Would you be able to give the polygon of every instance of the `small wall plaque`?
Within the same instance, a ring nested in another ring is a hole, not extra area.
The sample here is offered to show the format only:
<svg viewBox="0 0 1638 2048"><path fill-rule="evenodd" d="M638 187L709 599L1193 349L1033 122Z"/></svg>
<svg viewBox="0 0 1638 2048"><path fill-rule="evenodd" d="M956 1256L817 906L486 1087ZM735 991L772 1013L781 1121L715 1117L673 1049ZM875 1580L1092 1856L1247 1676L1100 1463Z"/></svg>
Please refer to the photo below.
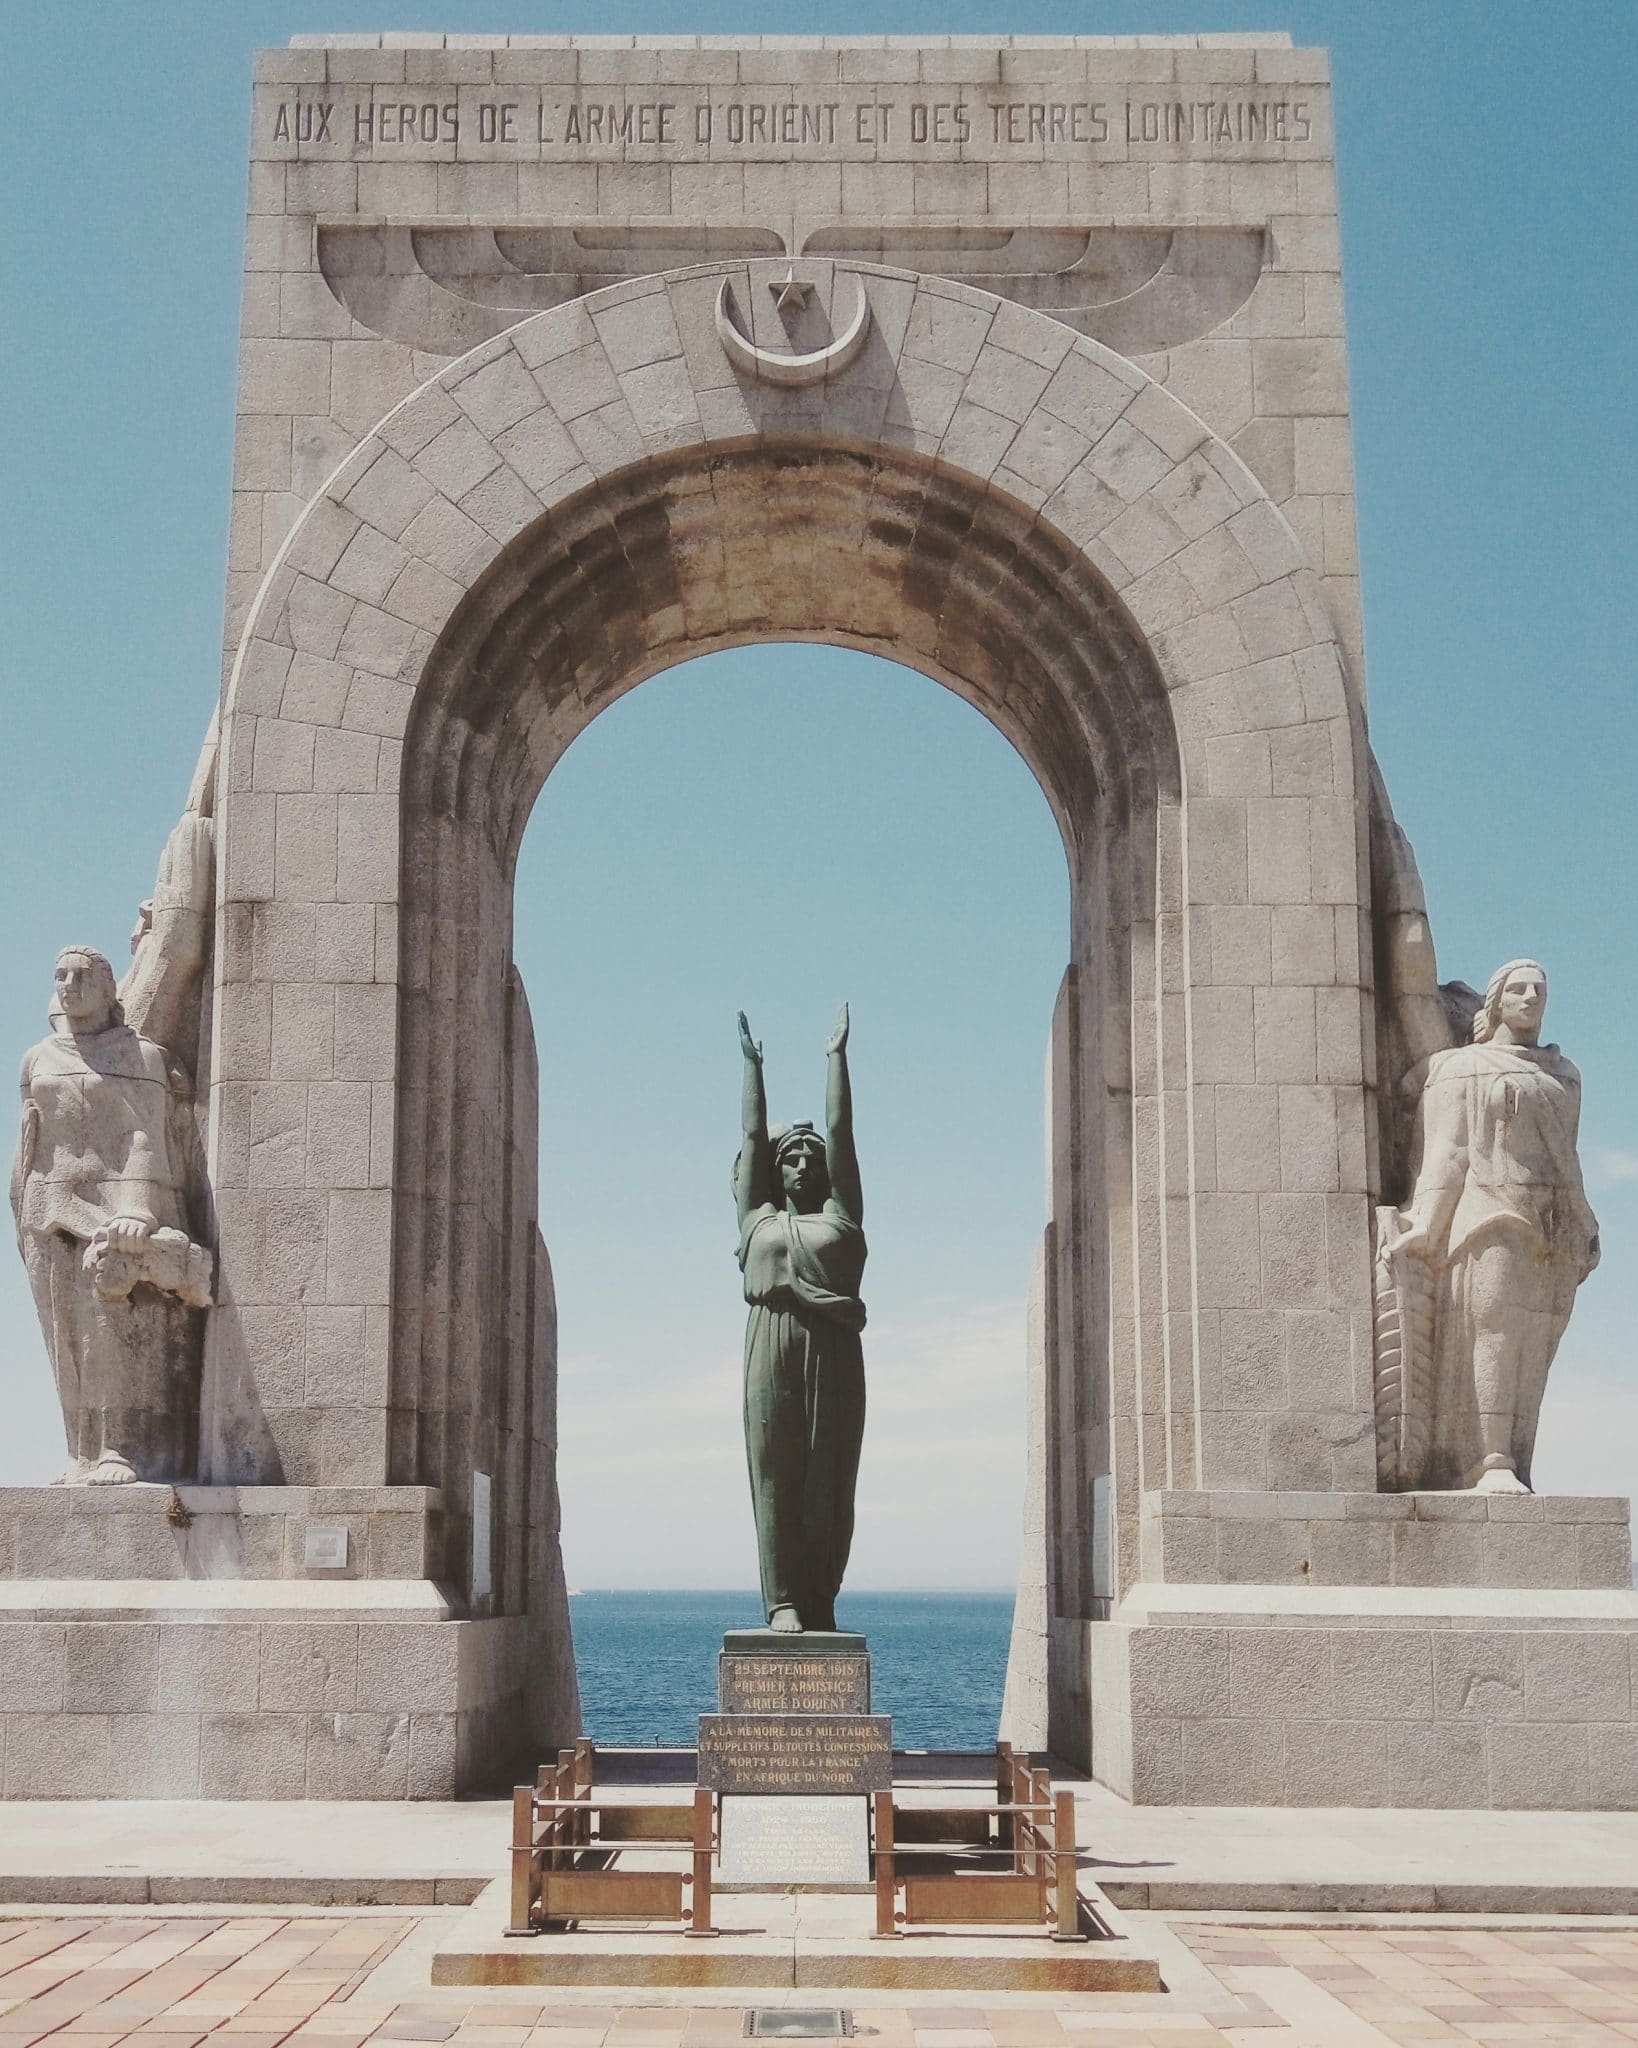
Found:
<svg viewBox="0 0 1638 2048"><path fill-rule="evenodd" d="M350 1531L344 1526L307 1526L304 1538L304 1564L307 1569L347 1569L350 1557Z"/></svg>

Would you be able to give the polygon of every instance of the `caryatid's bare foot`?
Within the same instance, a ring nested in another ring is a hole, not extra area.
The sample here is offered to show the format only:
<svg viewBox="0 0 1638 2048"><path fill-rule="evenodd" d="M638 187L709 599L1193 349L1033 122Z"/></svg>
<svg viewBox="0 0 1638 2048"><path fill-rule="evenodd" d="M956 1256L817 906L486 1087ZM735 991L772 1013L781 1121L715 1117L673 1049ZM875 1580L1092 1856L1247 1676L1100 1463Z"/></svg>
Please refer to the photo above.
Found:
<svg viewBox="0 0 1638 2048"><path fill-rule="evenodd" d="M1519 1476L1511 1461L1492 1463L1488 1460L1472 1490L1485 1493L1523 1495L1532 1491Z"/></svg>
<svg viewBox="0 0 1638 2048"><path fill-rule="evenodd" d="M790 1606L780 1606L774 1610L770 1617L769 1626L774 1632L785 1633L802 1633L803 1625L796 1609Z"/></svg>
<svg viewBox="0 0 1638 2048"><path fill-rule="evenodd" d="M86 1469L82 1476L82 1483L89 1485L118 1485L136 1483L136 1474L128 1461L116 1452L105 1452L97 1461Z"/></svg>

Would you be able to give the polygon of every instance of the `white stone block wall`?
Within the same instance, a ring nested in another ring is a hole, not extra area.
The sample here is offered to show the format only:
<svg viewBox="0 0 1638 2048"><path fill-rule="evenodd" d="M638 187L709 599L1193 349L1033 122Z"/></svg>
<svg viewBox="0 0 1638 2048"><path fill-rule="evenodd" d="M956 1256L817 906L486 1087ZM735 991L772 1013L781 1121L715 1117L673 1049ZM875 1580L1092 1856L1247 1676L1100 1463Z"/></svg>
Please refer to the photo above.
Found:
<svg viewBox="0 0 1638 2048"><path fill-rule="evenodd" d="M1629 1596L1515 1595L1510 1612L1465 1608L1458 1594L1431 1595L1415 1610L1347 1614L1344 1599L1299 1621L1289 1612L1258 1611L1254 1597L1239 1614L1171 1616L1160 1626L1095 1625L1085 1632L1093 1702L1094 1770L1101 1781L1143 1804L1630 1810L1638 1800L1638 1632Z"/></svg>
<svg viewBox="0 0 1638 2048"><path fill-rule="evenodd" d="M531 1766L528 1625L522 1618L473 1622L426 1618L404 1621L254 1614L224 1620L177 1613L146 1619L20 1618L0 1602L0 1767L6 1799L154 1798L248 1800L331 1799L450 1799L466 1788L494 1791Z"/></svg>

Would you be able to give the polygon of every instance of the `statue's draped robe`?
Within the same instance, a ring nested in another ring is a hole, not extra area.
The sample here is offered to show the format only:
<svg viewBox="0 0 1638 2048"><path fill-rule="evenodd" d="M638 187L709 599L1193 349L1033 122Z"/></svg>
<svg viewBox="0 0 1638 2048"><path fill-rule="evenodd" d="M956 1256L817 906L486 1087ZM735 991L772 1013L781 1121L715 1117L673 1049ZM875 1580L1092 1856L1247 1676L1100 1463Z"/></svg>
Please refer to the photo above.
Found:
<svg viewBox="0 0 1638 2048"><path fill-rule="evenodd" d="M744 1221L738 1253L749 1310L745 1344L745 1429L765 1611L793 1607L807 1628L834 1626L833 1606L845 1572L853 1533L855 1488L864 1423L865 1392L861 1341L866 1311L858 1293L867 1249L861 1228L832 1199L811 1215L763 1204Z"/></svg>
<svg viewBox="0 0 1638 2048"><path fill-rule="evenodd" d="M197 1139L188 1105L186 1078L158 1045L122 1024L79 1038L63 1029L30 1050L21 1070L24 1124L12 1192L20 1245L55 1373L71 1456L94 1463L106 1451L121 1454L145 1480L189 1477L197 1428L199 1317L173 1296L139 1285L125 1301L99 1301L83 1265L86 1245L116 1215L147 1214L158 1227L198 1236L188 1211L187 1190L200 1184Z"/></svg>
<svg viewBox="0 0 1638 2048"><path fill-rule="evenodd" d="M1579 1073L1555 1046L1532 1047L1490 1042L1436 1053L1427 1063L1418 1110L1418 1162L1411 1208L1429 1224L1430 1249L1440 1280L1435 1332L1435 1419L1431 1484L1469 1486L1482 1455L1474 1372L1477 1345L1504 1343L1515 1362L1513 1456L1518 1473L1528 1481L1542 1390L1589 1259L1595 1226L1586 1200L1576 1149L1581 1090Z"/></svg>

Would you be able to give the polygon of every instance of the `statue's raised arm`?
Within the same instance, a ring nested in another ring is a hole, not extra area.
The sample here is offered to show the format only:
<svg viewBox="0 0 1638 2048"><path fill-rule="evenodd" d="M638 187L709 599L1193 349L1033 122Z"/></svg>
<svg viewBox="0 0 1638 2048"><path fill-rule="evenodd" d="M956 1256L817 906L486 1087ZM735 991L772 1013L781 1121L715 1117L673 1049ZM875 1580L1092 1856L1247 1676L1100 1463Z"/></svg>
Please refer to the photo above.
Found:
<svg viewBox="0 0 1638 2048"><path fill-rule="evenodd" d="M771 1154L767 1126L766 1101L761 1044L753 1039L745 1012L738 1013L737 1021L743 1060L742 1099L742 1141L735 1168L734 1183L738 1216L742 1229L749 1215L772 1200Z"/></svg>
<svg viewBox="0 0 1638 2048"><path fill-rule="evenodd" d="M862 1226L863 1215L862 1187L853 1134L851 1086L846 1050L850 1027L848 1006L844 1002L827 1043L826 1127L826 1158L832 1198L853 1222Z"/></svg>

